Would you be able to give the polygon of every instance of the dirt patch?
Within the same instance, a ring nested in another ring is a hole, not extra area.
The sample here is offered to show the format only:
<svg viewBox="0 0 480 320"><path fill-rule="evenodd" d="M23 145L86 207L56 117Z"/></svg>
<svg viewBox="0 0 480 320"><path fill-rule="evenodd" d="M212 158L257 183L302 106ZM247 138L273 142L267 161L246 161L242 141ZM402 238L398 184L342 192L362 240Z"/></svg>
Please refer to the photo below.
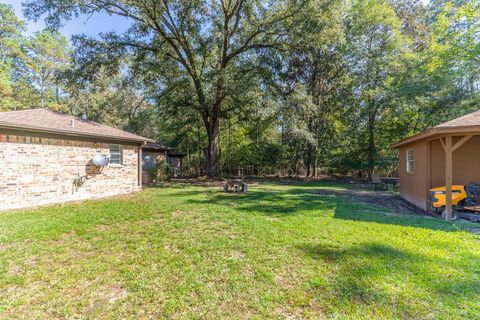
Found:
<svg viewBox="0 0 480 320"><path fill-rule="evenodd" d="M428 214L408 202L397 195L391 193L385 192L362 190L336 190L322 189L317 192L317 194L335 196L344 196L349 198L352 202L356 203L371 204L381 206L390 209L391 212L396 214L419 215L427 216Z"/></svg>
<svg viewBox="0 0 480 320"><path fill-rule="evenodd" d="M230 260L236 261L243 260L245 258L245 254L242 252L235 250L233 251L232 251L230 256L229 259Z"/></svg>
<svg viewBox="0 0 480 320"><path fill-rule="evenodd" d="M181 250L175 245L171 244L166 244L165 243L164 248L167 252L175 255L180 253Z"/></svg>
<svg viewBox="0 0 480 320"><path fill-rule="evenodd" d="M176 210L172 212L172 218L176 220L177 219L183 217L186 213L182 211L178 210Z"/></svg>
<svg viewBox="0 0 480 320"><path fill-rule="evenodd" d="M12 244L0 244L0 253L7 252L5 251L9 250L15 246Z"/></svg>
<svg viewBox="0 0 480 320"><path fill-rule="evenodd" d="M480 229L470 228L466 228L465 230L469 232L473 233L480 236ZM480 242L480 238L479 239L478 237L477 242Z"/></svg>
<svg viewBox="0 0 480 320"><path fill-rule="evenodd" d="M7 270L7 275L10 276L15 276L23 272L23 268L18 264L11 262Z"/></svg>
<svg viewBox="0 0 480 320"><path fill-rule="evenodd" d="M118 300L122 300L126 298L128 294L127 290L120 286L114 286L103 288L98 292L96 299L91 301L89 306L85 310L87 314L93 314L99 311L105 309L109 305L113 304Z"/></svg>

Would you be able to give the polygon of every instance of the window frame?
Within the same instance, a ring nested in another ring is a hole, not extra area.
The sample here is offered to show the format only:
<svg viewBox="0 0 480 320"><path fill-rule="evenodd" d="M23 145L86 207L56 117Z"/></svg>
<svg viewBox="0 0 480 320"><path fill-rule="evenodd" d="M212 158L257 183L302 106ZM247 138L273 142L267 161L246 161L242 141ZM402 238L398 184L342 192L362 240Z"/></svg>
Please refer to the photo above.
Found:
<svg viewBox="0 0 480 320"><path fill-rule="evenodd" d="M414 152L414 150L413 149L409 149L407 150L406 151L406 172L410 174L413 174L415 169ZM410 157L409 157L411 154L411 160Z"/></svg>
<svg viewBox="0 0 480 320"><path fill-rule="evenodd" d="M123 150L122 145L118 144L110 144L108 145L110 158L109 165L110 166L122 166L123 164ZM118 162L112 162L113 155L114 156L118 156ZM116 151L112 153L112 146L115 148L119 147L118 148L118 152Z"/></svg>
<svg viewBox="0 0 480 320"><path fill-rule="evenodd" d="M154 152L144 151L142 153L142 169L148 170L152 169L156 167L156 159L155 154Z"/></svg>

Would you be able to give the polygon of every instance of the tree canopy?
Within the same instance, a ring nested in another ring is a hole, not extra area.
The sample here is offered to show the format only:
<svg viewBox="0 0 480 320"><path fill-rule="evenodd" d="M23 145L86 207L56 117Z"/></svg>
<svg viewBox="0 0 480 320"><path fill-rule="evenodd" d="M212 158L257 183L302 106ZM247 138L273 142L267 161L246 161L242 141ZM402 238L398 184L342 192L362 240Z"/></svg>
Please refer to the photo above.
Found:
<svg viewBox="0 0 480 320"><path fill-rule="evenodd" d="M400 139L430 126L477 109L479 104L480 30L480 1L432 1L428 7L416 0L348 0L284 0L280 1L218 0L213 1L141 0L118 1L94 0L27 0L24 13L31 19L45 19L48 28L29 37L24 35L24 24L8 5L0 5L0 110L9 110L39 106L63 110L75 114L87 114L91 119L154 138L188 153L185 164L188 173L213 176L233 174L242 169L252 174L297 175L317 176L322 173L371 173L377 171L387 174L395 172L397 157L390 145ZM55 29L78 15L99 13L121 16L131 21L131 26L124 34L106 33L94 38L78 35L69 42Z"/></svg>

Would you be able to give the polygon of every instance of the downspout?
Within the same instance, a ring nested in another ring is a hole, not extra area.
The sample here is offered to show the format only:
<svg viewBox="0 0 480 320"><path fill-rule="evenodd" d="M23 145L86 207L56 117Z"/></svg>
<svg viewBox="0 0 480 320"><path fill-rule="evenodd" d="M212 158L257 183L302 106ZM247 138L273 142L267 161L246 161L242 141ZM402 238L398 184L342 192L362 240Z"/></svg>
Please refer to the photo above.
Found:
<svg viewBox="0 0 480 320"><path fill-rule="evenodd" d="M140 187L140 191L141 190L143 186L142 183L142 176L143 172L142 163L142 149L146 144L146 143L144 140L139 147L138 158L138 186Z"/></svg>

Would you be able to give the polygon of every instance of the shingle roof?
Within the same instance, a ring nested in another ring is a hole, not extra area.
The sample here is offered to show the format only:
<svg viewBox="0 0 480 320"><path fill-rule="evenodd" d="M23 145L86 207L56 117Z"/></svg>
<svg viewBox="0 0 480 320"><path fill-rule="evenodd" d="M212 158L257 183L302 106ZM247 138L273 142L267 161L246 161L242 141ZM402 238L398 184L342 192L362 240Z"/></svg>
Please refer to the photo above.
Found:
<svg viewBox="0 0 480 320"><path fill-rule="evenodd" d="M457 118L447 122L438 125L432 128L457 128L465 127L480 126L480 110L479 110Z"/></svg>
<svg viewBox="0 0 480 320"><path fill-rule="evenodd" d="M173 150L173 148L168 147L156 142L147 142L142 148L142 149L147 150L158 151L162 151Z"/></svg>
<svg viewBox="0 0 480 320"><path fill-rule="evenodd" d="M480 132L480 110L473 112L468 114L438 125L428 129L420 133L413 135L402 140L391 146L397 148L403 145L427 138L433 138L433 136L444 134L450 134L461 133L470 132L468 133L476 132Z"/></svg>
<svg viewBox="0 0 480 320"><path fill-rule="evenodd" d="M86 120L73 116L46 109L30 109L26 110L4 112L0 112L0 128L15 129L19 129L36 132L42 132L66 135L73 136L102 138L112 140L141 142L153 140L137 135L125 131L100 124L92 121Z"/></svg>
<svg viewBox="0 0 480 320"><path fill-rule="evenodd" d="M169 147L166 146L159 143L154 143L148 142L141 148L145 151L150 152L164 151L168 151L167 152L168 157L182 157L186 156L186 154L178 151L173 148Z"/></svg>

